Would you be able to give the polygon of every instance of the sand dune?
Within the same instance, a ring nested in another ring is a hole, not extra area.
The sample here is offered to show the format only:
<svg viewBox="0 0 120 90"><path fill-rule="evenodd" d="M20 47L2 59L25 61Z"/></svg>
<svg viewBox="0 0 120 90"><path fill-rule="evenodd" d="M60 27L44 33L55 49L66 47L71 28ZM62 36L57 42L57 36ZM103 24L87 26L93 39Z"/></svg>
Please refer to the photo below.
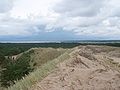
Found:
<svg viewBox="0 0 120 90"><path fill-rule="evenodd" d="M74 52L71 53L71 57L69 60L65 60L65 61L57 65L57 68L50 74L40 82L39 82L30 89L33 90L120 90L120 48L105 46L80 46L75 48Z"/></svg>

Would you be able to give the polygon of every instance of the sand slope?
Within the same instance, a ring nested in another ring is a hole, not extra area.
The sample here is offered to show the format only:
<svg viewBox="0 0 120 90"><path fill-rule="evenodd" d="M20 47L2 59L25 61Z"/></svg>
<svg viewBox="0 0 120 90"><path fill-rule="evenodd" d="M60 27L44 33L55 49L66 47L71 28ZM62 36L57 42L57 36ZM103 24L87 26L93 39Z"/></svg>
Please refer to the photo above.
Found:
<svg viewBox="0 0 120 90"><path fill-rule="evenodd" d="M120 90L120 48L111 47L105 46L78 46L80 47L76 47L74 52L71 53L71 58L68 60L66 60L58 65L57 66L56 70L55 70L40 82L39 82L30 89L33 90Z"/></svg>

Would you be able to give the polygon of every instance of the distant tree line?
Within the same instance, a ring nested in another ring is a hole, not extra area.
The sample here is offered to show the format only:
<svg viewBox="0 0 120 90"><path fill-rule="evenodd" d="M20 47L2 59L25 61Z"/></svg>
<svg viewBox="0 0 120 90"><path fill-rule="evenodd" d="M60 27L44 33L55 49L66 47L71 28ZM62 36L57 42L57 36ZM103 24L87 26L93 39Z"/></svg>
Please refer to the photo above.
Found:
<svg viewBox="0 0 120 90"><path fill-rule="evenodd" d="M71 48L81 45L104 45L113 46L120 47L120 43L0 43L0 54L1 52L4 56L15 55L25 51L31 48L38 47L47 47L60 48L58 47L65 48Z"/></svg>
<svg viewBox="0 0 120 90"><path fill-rule="evenodd" d="M64 43L0 43L0 53L1 53L5 56L9 56L16 55L27 50L31 48L38 47L47 47L60 48L58 47L65 48L72 48L79 45L80 44L75 43L77 44L71 43L70 44Z"/></svg>

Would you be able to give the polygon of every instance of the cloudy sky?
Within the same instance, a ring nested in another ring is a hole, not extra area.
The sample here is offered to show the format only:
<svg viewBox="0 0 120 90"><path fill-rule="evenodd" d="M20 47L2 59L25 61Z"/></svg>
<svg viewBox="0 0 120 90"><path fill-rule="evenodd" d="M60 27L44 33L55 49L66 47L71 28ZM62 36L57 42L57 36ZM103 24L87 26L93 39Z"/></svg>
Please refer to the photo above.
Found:
<svg viewBox="0 0 120 90"><path fill-rule="evenodd" d="M80 40L87 39L96 39L120 39L120 0L0 0L0 40L65 40L82 39Z"/></svg>

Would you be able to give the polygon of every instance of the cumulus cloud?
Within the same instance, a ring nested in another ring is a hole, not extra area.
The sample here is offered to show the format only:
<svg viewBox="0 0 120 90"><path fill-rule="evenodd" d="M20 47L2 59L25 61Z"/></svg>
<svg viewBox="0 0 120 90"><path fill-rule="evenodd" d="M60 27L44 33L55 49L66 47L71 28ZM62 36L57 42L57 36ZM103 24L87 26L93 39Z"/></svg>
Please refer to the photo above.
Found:
<svg viewBox="0 0 120 90"><path fill-rule="evenodd" d="M4 19L6 20L3 19L0 23L0 35L19 35L24 36L22 35L27 35L31 32L29 31L28 30L30 29L28 25L26 27L26 23L21 21L19 21L9 18L8 20Z"/></svg>
<svg viewBox="0 0 120 90"><path fill-rule="evenodd" d="M55 11L61 15L61 17L66 17L60 20L63 27L64 30L70 30L76 32L77 35L86 35L97 36L106 37L104 36L114 37L114 36L118 38L120 34L120 19L119 15L120 15L119 11L120 7L119 8L120 1L118 0L85 0L65 0L61 1L62 2L56 5ZM61 25L57 25L57 26L61 26Z"/></svg>
<svg viewBox="0 0 120 90"><path fill-rule="evenodd" d="M13 0L0 0L0 13L4 13L7 12L12 9L13 5Z"/></svg>
<svg viewBox="0 0 120 90"><path fill-rule="evenodd" d="M89 17L97 15L100 11L103 6L104 8L104 4L106 0L64 0L62 1L60 2L62 3L57 4L55 10L55 11L63 14L67 14L69 16L76 16L74 17L78 16Z"/></svg>
<svg viewBox="0 0 120 90"><path fill-rule="evenodd" d="M3 4L0 4L1 5L4 5L4 9L3 10L1 6L0 9L0 11L1 13L6 12L10 10L9 14L0 16L0 35L25 35L40 34L40 32L52 32L58 29L60 29L64 31L68 31L76 33L77 36L84 36L88 35L92 37L105 37L109 38L116 37L117 39L120 38L120 5L120 1L118 0L48 0L50 1L46 0L16 0L16 2L14 2L14 6L12 9L12 4L8 3L9 0L2 0L7 2L5 5ZM28 4L29 2L29 6Z"/></svg>

